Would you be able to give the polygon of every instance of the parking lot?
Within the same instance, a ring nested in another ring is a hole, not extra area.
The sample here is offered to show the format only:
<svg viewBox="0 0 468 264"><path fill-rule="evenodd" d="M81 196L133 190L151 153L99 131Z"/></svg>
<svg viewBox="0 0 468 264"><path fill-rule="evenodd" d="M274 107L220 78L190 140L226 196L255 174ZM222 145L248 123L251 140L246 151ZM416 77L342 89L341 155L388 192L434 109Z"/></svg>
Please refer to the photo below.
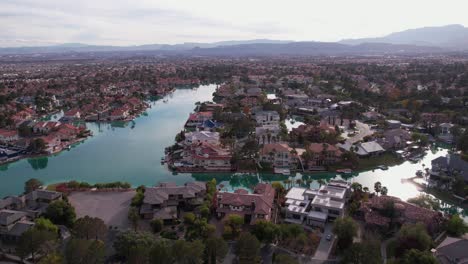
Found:
<svg viewBox="0 0 468 264"><path fill-rule="evenodd" d="M135 194L135 191L118 192L73 192L68 198L71 204L75 207L77 218L87 215L93 217L97 217L103 220L107 226L118 227L124 229L130 226L128 219L128 213L130 206L131 200Z"/></svg>

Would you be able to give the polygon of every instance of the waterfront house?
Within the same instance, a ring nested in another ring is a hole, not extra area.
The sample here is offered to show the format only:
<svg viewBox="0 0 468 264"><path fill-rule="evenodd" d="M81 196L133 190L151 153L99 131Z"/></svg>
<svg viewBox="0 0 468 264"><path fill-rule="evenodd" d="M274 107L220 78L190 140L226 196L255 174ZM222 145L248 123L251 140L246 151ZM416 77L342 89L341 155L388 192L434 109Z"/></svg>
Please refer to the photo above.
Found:
<svg viewBox="0 0 468 264"><path fill-rule="evenodd" d="M143 204L140 210L140 214L146 219L151 219L158 218L166 221L170 221L177 217L179 209L185 209L189 210L194 208L194 207L202 204L206 193L206 184L203 182L196 182L189 182L181 186L174 183L161 183L154 187L149 187L145 188Z"/></svg>
<svg viewBox="0 0 468 264"><path fill-rule="evenodd" d="M385 150L380 144L375 141L372 141L368 142L358 143L354 145L347 142L346 142L342 144L340 143L336 145L339 148L346 151L351 151L355 152L358 156L363 157L377 156L385 152Z"/></svg>
<svg viewBox="0 0 468 264"><path fill-rule="evenodd" d="M282 168L289 169L294 162L295 156L293 153L293 149L285 143L273 143L269 144L265 144L260 150L260 162L266 163L270 164L273 168Z"/></svg>
<svg viewBox="0 0 468 264"><path fill-rule="evenodd" d="M129 115L129 111L128 108L122 107L118 108L117 108L112 111L111 112L109 117L111 121L124 120L126 120Z"/></svg>
<svg viewBox="0 0 468 264"><path fill-rule="evenodd" d="M10 130L0 129L0 143L7 144L17 141L19 138L18 132L15 130Z"/></svg>
<svg viewBox="0 0 468 264"><path fill-rule="evenodd" d="M325 143L312 143L307 146L306 152L303 156L303 159L307 162L307 166L309 170L323 170L325 166L333 165L341 161L342 152L336 147L332 145Z"/></svg>
<svg viewBox="0 0 468 264"><path fill-rule="evenodd" d="M326 185L321 186L319 189L311 189L296 187L291 188L286 195L285 209L286 213L285 221L290 223L303 224L310 226L324 227L327 221L331 221L344 215L345 207L346 203L350 196L350 184L347 182L339 180L332 180Z"/></svg>
<svg viewBox="0 0 468 264"><path fill-rule="evenodd" d="M423 223L431 235L438 233L441 229L444 219L441 213L428 209L420 207L414 204L403 201L399 198L385 195L380 196L374 195L366 201L361 202L361 206L358 213L359 217L365 222L366 228L373 228L387 230L392 222L397 225ZM386 209L389 204L393 204L395 211L395 215L392 219L386 215Z"/></svg>
<svg viewBox="0 0 468 264"><path fill-rule="evenodd" d="M232 169L231 162L232 155L229 149L224 148L219 145L215 145L207 143L202 142L202 143L193 144L184 152L184 156L183 160L188 164L192 164L195 167L210 171L229 171Z"/></svg>
<svg viewBox="0 0 468 264"><path fill-rule="evenodd" d="M192 145L193 144L204 143L208 143L214 145L219 145L220 141L220 136L218 132L202 131L193 131L195 132L191 132L185 133L185 137L184 144L188 146Z"/></svg>
<svg viewBox="0 0 468 264"><path fill-rule="evenodd" d="M58 152L56 151L60 150L60 143L61 145L60 137L59 137L55 135L47 135L40 138L44 141L45 145L46 143L46 147L45 151L50 154L53 153Z"/></svg>
<svg viewBox="0 0 468 264"><path fill-rule="evenodd" d="M255 113L255 119L258 126L269 125L279 125L280 119L280 115L275 111L259 111Z"/></svg>
<svg viewBox="0 0 468 264"><path fill-rule="evenodd" d="M191 113L185 125L188 128L195 128L201 126L205 121L213 119L213 112L207 111L205 112L199 112Z"/></svg>
<svg viewBox="0 0 468 264"><path fill-rule="evenodd" d="M395 150L403 148L407 146L407 142L411 140L411 134L409 131L399 128L395 129L392 129L388 130L383 133L383 138L377 139L377 141L383 148L387 150L391 149Z"/></svg>
<svg viewBox="0 0 468 264"><path fill-rule="evenodd" d="M442 156L435 159L431 161L431 167L430 173L431 177L439 177L445 175L453 177L458 175L463 178L466 183L468 183L468 162L462 159L462 157L458 154L448 154L446 157Z"/></svg>
<svg viewBox="0 0 468 264"><path fill-rule="evenodd" d="M68 121L80 120L79 119L81 118L81 114L80 110L76 109L72 109L70 110L65 112L63 118Z"/></svg>
<svg viewBox="0 0 468 264"><path fill-rule="evenodd" d="M259 220L270 221L273 206L273 202L275 195L275 190L270 184L260 183L255 186L255 187L252 193L250 193L246 190L242 189L238 189L233 192L226 192L220 191L216 193L216 215L220 218L233 214L242 216L244 218L244 222L248 224L254 224Z"/></svg>

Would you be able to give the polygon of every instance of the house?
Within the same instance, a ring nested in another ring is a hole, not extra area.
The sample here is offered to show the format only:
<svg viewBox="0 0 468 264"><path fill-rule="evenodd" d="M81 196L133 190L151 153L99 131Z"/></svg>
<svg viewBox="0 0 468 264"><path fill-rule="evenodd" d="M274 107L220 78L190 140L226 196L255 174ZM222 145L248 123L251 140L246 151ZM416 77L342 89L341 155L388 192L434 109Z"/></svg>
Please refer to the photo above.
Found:
<svg viewBox="0 0 468 264"><path fill-rule="evenodd" d="M255 128L255 133L257 140L260 145L275 143L279 142L280 140L279 133L280 135L281 130L279 126L277 125L264 125Z"/></svg>
<svg viewBox="0 0 468 264"><path fill-rule="evenodd" d="M444 142L448 143L452 143L454 138L452 133L452 129L454 126L453 124L449 123L443 123L439 125L439 130L437 134L437 138L438 138Z"/></svg>
<svg viewBox="0 0 468 264"><path fill-rule="evenodd" d="M391 222L397 225L423 223L431 235L438 233L441 229L444 222L444 218L442 213L420 207L414 204L403 201L397 197L383 195L381 196L374 195L366 201L362 202L358 214L361 219L365 222L366 228L387 229L389 228ZM389 204L393 204L396 216L392 219L386 215L386 209Z"/></svg>
<svg viewBox="0 0 468 264"><path fill-rule="evenodd" d="M0 129L0 143L7 144L17 141L19 138L18 132L15 130L10 130Z"/></svg>
<svg viewBox="0 0 468 264"><path fill-rule="evenodd" d="M374 156L382 154L385 150L381 145L374 141L369 141L371 142L366 142L360 143L356 145L358 149L357 148L356 154L359 156Z"/></svg>
<svg viewBox="0 0 468 264"><path fill-rule="evenodd" d="M468 162L462 159L462 157L458 154L449 154L445 157L441 156L431 161L431 165L432 167L430 171L430 175L434 177L438 177L442 174L446 174L450 176L458 175L462 177L467 184L468 182Z"/></svg>
<svg viewBox="0 0 468 264"><path fill-rule="evenodd" d="M307 147L306 158L307 166L309 170L317 170L315 169L323 170L324 166L327 166L335 164L341 161L342 152L336 147L332 145L325 143L312 143Z"/></svg>
<svg viewBox="0 0 468 264"><path fill-rule="evenodd" d="M202 169L210 171L228 171L232 170L231 161L232 156L230 151L220 146L201 142L203 143L194 144L189 147L185 152L183 160L189 164Z"/></svg>
<svg viewBox="0 0 468 264"><path fill-rule="evenodd" d="M336 145L339 148L346 151L351 151L355 152L358 156L362 157L366 157L379 155L385 152L385 150L380 144L375 141L369 141L371 142L366 142L360 143L353 145L347 142L346 142L342 144L340 143Z"/></svg>
<svg viewBox="0 0 468 264"><path fill-rule="evenodd" d="M39 121L41 122L37 122L33 127L33 132L36 134L42 134L46 135L54 131L58 130L61 124L60 122L48 121L50 122Z"/></svg>
<svg viewBox="0 0 468 264"><path fill-rule="evenodd" d="M122 120L126 120L129 115L129 111L128 109L124 107L119 107L121 108L117 108L112 111L111 111L110 115L110 119L111 121Z"/></svg>
<svg viewBox="0 0 468 264"><path fill-rule="evenodd" d="M233 214L243 216L245 223L254 224L259 220L270 221L273 206L273 202L275 195L275 190L270 184L258 183L251 194L247 190L239 189L234 192L222 192L220 191L216 193L216 215L220 218Z"/></svg>
<svg viewBox="0 0 468 264"><path fill-rule="evenodd" d="M298 187L291 188L286 195L286 216L285 221L290 223L303 224L310 226L324 227L326 222L344 216L345 205L350 196L350 184L347 182L339 180L332 180L326 185L321 186L319 189L310 189Z"/></svg>
<svg viewBox="0 0 468 264"><path fill-rule="evenodd" d="M154 187L149 187L145 188L143 203L140 210L140 214L146 219L152 219L156 218L168 221L177 217L178 209L191 209L202 204L206 193L206 184L202 182L186 182L182 187L174 183L161 183Z"/></svg>
<svg viewBox="0 0 468 264"><path fill-rule="evenodd" d="M213 112L207 111L205 112L201 112L191 113L185 125L187 127L195 128L201 126L205 121L213 119Z"/></svg>
<svg viewBox="0 0 468 264"><path fill-rule="evenodd" d="M386 124L388 129L396 129L400 128L402 124L401 121L397 120L386 120Z"/></svg>
<svg viewBox="0 0 468 264"><path fill-rule="evenodd" d="M81 115L80 110L76 109L72 109L70 110L65 112L63 118L69 121L79 120L81 117Z"/></svg>
<svg viewBox="0 0 468 264"><path fill-rule="evenodd" d="M185 138L184 143L185 145L189 145L201 143L206 143L214 145L219 145L220 141L220 136L218 132L202 131L193 131L195 132L191 132L185 133Z"/></svg>
<svg viewBox="0 0 468 264"><path fill-rule="evenodd" d="M4 210L0 210L0 239L4 241L17 241L21 236L25 232L31 228L35 224L28 220L27 213L21 211L2 209Z"/></svg>
<svg viewBox="0 0 468 264"><path fill-rule="evenodd" d="M46 147L45 151L49 153L53 153L59 150L61 141L59 137L55 135L47 135L49 136L44 136L40 138L45 142L46 146Z"/></svg>
<svg viewBox="0 0 468 264"><path fill-rule="evenodd" d="M438 245L436 249L432 251L434 255L438 260L442 264L464 264L468 263L468 239L464 238L446 237L442 242L442 243Z"/></svg>
<svg viewBox="0 0 468 264"><path fill-rule="evenodd" d="M0 239L10 241L15 241L25 232L34 225L33 220L43 214L51 202L62 199L62 194L58 192L39 189L25 195L19 196L10 196L0 200Z"/></svg>
<svg viewBox="0 0 468 264"><path fill-rule="evenodd" d="M409 131L399 128L385 131L383 134L383 138L377 140L377 141L385 150L393 149L395 150L403 148L407 146L407 142L411 140L411 134Z"/></svg>
<svg viewBox="0 0 468 264"><path fill-rule="evenodd" d="M294 155L291 150L294 150L285 143L272 143L270 144L266 144L261 148L260 153L260 162L271 164L273 168L289 168L294 162Z"/></svg>
<svg viewBox="0 0 468 264"><path fill-rule="evenodd" d="M223 128L224 125L220 122L218 122L214 120L210 119L211 120L206 120L199 126L198 127L199 130L212 131L214 131L220 128Z"/></svg>
<svg viewBox="0 0 468 264"><path fill-rule="evenodd" d="M257 125L261 126L266 125L279 125L280 120L280 116L278 112L274 111L259 111L255 113L255 118Z"/></svg>

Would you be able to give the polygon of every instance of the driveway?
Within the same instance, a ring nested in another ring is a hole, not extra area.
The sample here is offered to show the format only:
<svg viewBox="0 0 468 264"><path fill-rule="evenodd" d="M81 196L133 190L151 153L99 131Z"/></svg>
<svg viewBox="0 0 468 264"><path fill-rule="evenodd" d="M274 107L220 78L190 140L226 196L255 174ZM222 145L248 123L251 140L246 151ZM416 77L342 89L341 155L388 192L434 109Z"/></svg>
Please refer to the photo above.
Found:
<svg viewBox="0 0 468 264"><path fill-rule="evenodd" d="M103 220L107 226L112 226L127 229L130 225L128 218L128 212L130 207L131 199L135 196L135 191L131 190L132 191L118 192L90 192L92 191L84 192L73 192L68 198L70 202L74 207L78 218L83 217L87 215L91 217L97 217Z"/></svg>
<svg viewBox="0 0 468 264"><path fill-rule="evenodd" d="M355 125L356 130L358 130L357 134L351 137L347 138L346 142L352 144L353 144L356 142L360 141L365 137L373 134L374 132L370 127L370 126L357 120L356 121L356 127Z"/></svg>
<svg viewBox="0 0 468 264"><path fill-rule="evenodd" d="M332 223L327 223L325 226L323 235L322 236L318 247L313 258L316 260L327 260L330 252L332 248L333 243L335 239L332 231L333 225ZM326 239L327 235L331 235L333 238L329 241Z"/></svg>

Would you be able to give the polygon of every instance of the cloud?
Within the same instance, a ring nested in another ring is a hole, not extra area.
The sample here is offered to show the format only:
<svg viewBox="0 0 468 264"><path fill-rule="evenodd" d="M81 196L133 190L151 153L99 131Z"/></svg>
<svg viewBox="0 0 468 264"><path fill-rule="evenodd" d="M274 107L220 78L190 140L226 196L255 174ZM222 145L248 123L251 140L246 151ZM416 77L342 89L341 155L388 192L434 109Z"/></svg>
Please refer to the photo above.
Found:
<svg viewBox="0 0 468 264"><path fill-rule="evenodd" d="M276 39L333 41L345 38L379 36L393 32L410 28L458 23L468 25L468 17L464 12L468 7L466 1L452 0L441 1L431 0L396 0L392 1L376 0L358 0L352 1L330 0L238 0L234 1L212 0L136 0L130 1L122 0L0 0L0 46L34 45L54 43L81 42L89 44L120 45L131 45L156 43L205 42L240 39L272 38Z"/></svg>

